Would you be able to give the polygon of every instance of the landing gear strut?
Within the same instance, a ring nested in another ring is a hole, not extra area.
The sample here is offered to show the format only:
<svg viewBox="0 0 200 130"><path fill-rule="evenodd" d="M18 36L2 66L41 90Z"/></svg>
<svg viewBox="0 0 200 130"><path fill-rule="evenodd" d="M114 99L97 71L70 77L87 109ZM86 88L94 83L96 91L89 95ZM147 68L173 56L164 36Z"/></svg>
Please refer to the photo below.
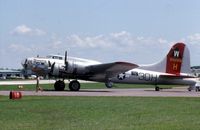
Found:
<svg viewBox="0 0 200 130"><path fill-rule="evenodd" d="M65 85L64 81L59 80L55 82L54 87L56 91L64 91L65 87Z"/></svg>
<svg viewBox="0 0 200 130"><path fill-rule="evenodd" d="M80 83L76 80L74 80L69 83L69 87L70 91L79 91L80 87Z"/></svg>

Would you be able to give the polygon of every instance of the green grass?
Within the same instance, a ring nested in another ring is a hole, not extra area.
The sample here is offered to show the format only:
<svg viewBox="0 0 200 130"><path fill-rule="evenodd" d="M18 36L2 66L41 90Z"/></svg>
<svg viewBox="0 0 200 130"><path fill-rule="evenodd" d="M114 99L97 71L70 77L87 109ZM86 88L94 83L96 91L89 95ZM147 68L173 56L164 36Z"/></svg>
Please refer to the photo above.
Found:
<svg viewBox="0 0 200 130"><path fill-rule="evenodd" d="M153 88L156 86L152 85L145 85L129 84L114 84L113 88ZM104 83L81 83L81 89L102 89L106 88ZM0 90L20 90L18 87L18 85L0 85ZM54 85L52 84L40 84L40 86L44 89L48 89L52 90L54 89ZM35 90L35 86L37 85L23 85L25 87L22 90ZM169 88L177 86L178 85L160 85L160 87L165 88ZM65 90L69 90L68 85L67 83L65 89Z"/></svg>
<svg viewBox="0 0 200 130"><path fill-rule="evenodd" d="M25 96L20 100L9 100L8 97L0 96L0 129L5 130L13 130L17 129L22 130L50 130L48 129L57 130L196 130L200 129L200 98L182 98L144 97L37 97Z"/></svg>

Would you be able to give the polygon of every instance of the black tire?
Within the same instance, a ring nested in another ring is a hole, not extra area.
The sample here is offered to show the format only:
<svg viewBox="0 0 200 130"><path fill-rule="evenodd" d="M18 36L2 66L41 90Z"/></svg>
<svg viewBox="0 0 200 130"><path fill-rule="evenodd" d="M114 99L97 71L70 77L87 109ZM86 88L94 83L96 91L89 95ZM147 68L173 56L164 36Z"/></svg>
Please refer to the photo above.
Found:
<svg viewBox="0 0 200 130"><path fill-rule="evenodd" d="M107 88L112 88L113 87L113 83L111 82L106 82L105 85Z"/></svg>
<svg viewBox="0 0 200 130"><path fill-rule="evenodd" d="M65 87L65 85L64 81L59 80L55 82L54 87L56 91L64 91Z"/></svg>
<svg viewBox="0 0 200 130"><path fill-rule="evenodd" d="M159 91L160 89L157 85L155 88L155 91Z"/></svg>
<svg viewBox="0 0 200 130"><path fill-rule="evenodd" d="M80 87L80 83L76 80L73 80L75 81L71 81L69 84L69 87L70 91L79 91Z"/></svg>

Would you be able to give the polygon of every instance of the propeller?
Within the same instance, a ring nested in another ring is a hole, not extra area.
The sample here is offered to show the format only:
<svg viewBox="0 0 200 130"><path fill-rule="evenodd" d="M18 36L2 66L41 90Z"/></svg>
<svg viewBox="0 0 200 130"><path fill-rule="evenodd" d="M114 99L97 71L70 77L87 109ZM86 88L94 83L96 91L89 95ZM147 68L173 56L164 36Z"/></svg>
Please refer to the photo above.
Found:
<svg viewBox="0 0 200 130"><path fill-rule="evenodd" d="M27 75L27 67L28 69L27 59L25 59L25 60L21 62L22 66L23 66L23 70L22 71L24 75Z"/></svg>
<svg viewBox="0 0 200 130"><path fill-rule="evenodd" d="M48 61L48 65L49 75L52 76L53 75L54 65L55 67L55 63L54 61L52 65L50 61Z"/></svg>

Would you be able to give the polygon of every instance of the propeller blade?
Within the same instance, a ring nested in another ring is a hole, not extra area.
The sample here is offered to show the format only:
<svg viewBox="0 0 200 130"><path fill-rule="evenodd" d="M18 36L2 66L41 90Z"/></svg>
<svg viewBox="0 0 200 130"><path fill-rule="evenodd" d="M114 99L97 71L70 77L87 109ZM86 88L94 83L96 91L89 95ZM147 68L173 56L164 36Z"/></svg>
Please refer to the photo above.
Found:
<svg viewBox="0 0 200 130"><path fill-rule="evenodd" d="M65 51L65 65L67 61L67 51Z"/></svg>
<svg viewBox="0 0 200 130"><path fill-rule="evenodd" d="M24 66L24 68L27 68L27 59L25 59Z"/></svg>
<svg viewBox="0 0 200 130"><path fill-rule="evenodd" d="M55 64L55 62L54 62L51 67L50 73L52 76L54 68Z"/></svg>
<svg viewBox="0 0 200 130"><path fill-rule="evenodd" d="M65 62L64 60L65 64L65 67L67 70L68 66L67 55L67 51L65 51Z"/></svg>
<svg viewBox="0 0 200 130"><path fill-rule="evenodd" d="M51 63L52 62L48 61L48 67L51 67Z"/></svg>

